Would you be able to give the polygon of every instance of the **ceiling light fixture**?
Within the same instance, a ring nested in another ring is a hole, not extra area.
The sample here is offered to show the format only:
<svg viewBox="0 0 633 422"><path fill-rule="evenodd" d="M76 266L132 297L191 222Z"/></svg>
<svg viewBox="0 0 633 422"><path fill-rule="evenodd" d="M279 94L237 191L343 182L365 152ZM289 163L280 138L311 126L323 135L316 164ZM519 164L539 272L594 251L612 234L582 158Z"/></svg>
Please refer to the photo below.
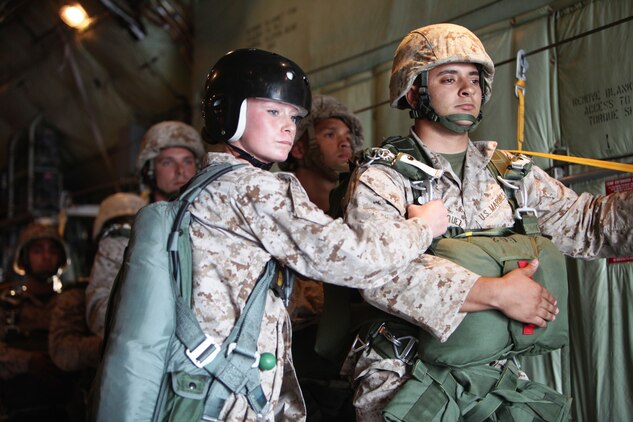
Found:
<svg viewBox="0 0 633 422"><path fill-rule="evenodd" d="M82 30L86 29L89 25L91 21L86 12L83 8L79 3L72 3L74 4L65 5L60 8L59 13L62 20L69 26L73 28L78 30Z"/></svg>

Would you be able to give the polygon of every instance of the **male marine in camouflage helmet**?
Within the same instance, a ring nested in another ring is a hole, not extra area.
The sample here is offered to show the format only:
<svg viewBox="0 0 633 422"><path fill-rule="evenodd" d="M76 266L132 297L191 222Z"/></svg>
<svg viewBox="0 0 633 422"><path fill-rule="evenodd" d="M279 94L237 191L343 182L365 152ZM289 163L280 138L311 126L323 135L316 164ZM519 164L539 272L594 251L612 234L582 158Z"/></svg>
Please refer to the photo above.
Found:
<svg viewBox="0 0 633 422"><path fill-rule="evenodd" d="M124 252L128 244L132 225L135 215L145 204L145 200L136 194L119 192L109 196L100 203L98 214L93 225L93 239L98 241L98 247L93 264L85 294L86 298L86 320L92 333L100 337L104 336L105 315L112 286L123 260Z"/></svg>
<svg viewBox="0 0 633 422"><path fill-rule="evenodd" d="M138 210L146 204L144 199L135 194L119 192L109 196L101 203L93 228L93 239L98 241L98 248L88 283L79 283L64 291L59 297L51 315L49 342L50 354L55 364L64 371L82 371L88 368L96 368L99 360L107 304L113 282L119 270L134 218Z"/></svg>
<svg viewBox="0 0 633 422"><path fill-rule="evenodd" d="M194 128L187 124L177 121L164 121L151 126L143 138L136 164L137 171L141 174L142 181L152 189L152 202L170 199L195 173L199 166L199 161L205 152L200 135Z"/></svg>
<svg viewBox="0 0 633 422"><path fill-rule="evenodd" d="M391 106L400 109L411 109L410 114L412 118L423 118L436 122L450 130L458 133L473 131L482 119L481 106L491 98L494 64L486 52L480 40L471 32L460 26L447 24L433 25L412 31L403 39L395 53L389 87ZM479 113L475 115L467 110L454 110L447 112L435 109L433 104L439 105L440 98L432 97L429 91L429 74L431 70L449 64L474 64L480 91ZM407 95L415 85L414 95L418 97L415 105L410 104Z"/></svg>
<svg viewBox="0 0 633 422"><path fill-rule="evenodd" d="M294 144L286 161L279 164L280 169L292 172L302 185L311 201L324 211L329 211L329 193L338 185L340 173L350 173L349 162L352 157L363 146L363 132L360 120L339 99L326 95L314 95L309 115L302 119L298 126ZM324 287L323 282L296 276L293 291L288 307L293 329L293 355L297 374L305 400L309 418L313 415L320 414L330 416L341 413L344 402L350 409L349 400L342 401L343 394L349 396L349 389L326 386L330 380L339 380L339 368L315 353L315 342L318 320L322 312L324 300Z"/></svg>
<svg viewBox="0 0 633 422"><path fill-rule="evenodd" d="M487 167L496 149L496 141L471 141L470 134L482 116L481 107L491 96L494 65L479 39L466 28L452 24L435 24L414 30L403 39L395 52L390 83L390 100L392 107L410 110L413 125L407 138L398 141L435 169L433 181L416 202L430 204L439 202L438 213L444 207L448 211L450 232L514 229L515 213L501 185ZM529 262L527 267L514 269L500 278L484 277L442 257L422 254L417 261L422 267L402 268L397 279L408 281L362 291L364 298L374 306L420 326L441 341L449 340L468 312L496 309L512 320L544 327L559 313L556 300L546 288L530 279L539 267L538 259ZM629 217L633 211L633 192L596 197L586 193L579 195L561 184L527 159L501 151L510 160L526 164L527 173L517 185L519 206L540 211L536 217L541 235L548 237L561 252L572 257L594 258L633 253L633 230ZM353 173L345 220L352 226L358 226L368 219L377 225L404 220L407 205L412 202L417 185L390 166L370 165ZM369 345L352 358L357 418L364 421L383 420L383 409L412 375L411 367L401 358L386 358ZM445 368L446 379L455 380L455 388L442 390L432 375L416 372L414 376L427 381L406 384L422 395L429 384L447 393L441 397L446 400L436 408L437 421L458 420L469 411L454 394L482 394L477 399L482 401L488 390L473 392L472 385L479 386L470 375L453 375L451 368ZM562 420L569 411L569 404L553 405L556 394L552 389L552 401L545 397L550 410ZM520 393L513 390L514 398L508 396L497 409L518 409L523 405L513 403ZM526 410L518 420L531 420L541 417ZM490 411L496 420L507 418L495 408ZM509 363L498 370L499 374L514 370ZM429 410L434 406L422 401L422 408ZM527 403L534 398L521 396ZM463 382L467 378L473 381L471 385ZM544 401L532 405L538 409Z"/></svg>
<svg viewBox="0 0 633 422"><path fill-rule="evenodd" d="M60 275L70 264L67 246L54 227L46 224L32 223L25 227L20 234L17 244L13 268L17 274L33 276L40 280L52 282L52 277Z"/></svg>
<svg viewBox="0 0 633 422"><path fill-rule="evenodd" d="M330 190L339 182L339 174L343 172L349 172L349 159L363 146L363 130L359 119L347 107L334 97L323 95L316 95L313 99L312 108L309 115L302 119L297 128L296 141L286 161L278 164L281 170L294 172L308 191L303 179L309 183L311 179L324 179L333 184L329 189L319 189L326 198ZM308 192L309 196L318 205L323 205L315 198ZM327 206L321 209L327 210Z"/></svg>

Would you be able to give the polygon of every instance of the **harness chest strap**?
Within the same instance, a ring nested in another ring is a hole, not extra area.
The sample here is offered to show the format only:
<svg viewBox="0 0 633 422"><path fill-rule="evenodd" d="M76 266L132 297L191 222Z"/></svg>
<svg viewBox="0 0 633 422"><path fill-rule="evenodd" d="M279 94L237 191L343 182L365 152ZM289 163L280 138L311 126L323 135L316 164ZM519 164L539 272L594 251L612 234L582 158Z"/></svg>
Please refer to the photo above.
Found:
<svg viewBox="0 0 633 422"><path fill-rule="evenodd" d="M389 166L410 180L415 203L423 203L433 199L432 182L440 178L444 172L440 169L436 169L430 165L430 161L418 144L412 138L395 136L387 138L380 148L370 148L362 152L359 160L361 165L366 166L376 163ZM515 219L515 230L520 233L531 235L540 234L536 210L527 206L519 207L515 194L520 190L523 194L525 204L527 204L527 193L523 185L523 180L530 171L532 166L532 161L527 157L520 154L511 156L500 150L495 150L487 166L489 171L501 186L514 213Z"/></svg>

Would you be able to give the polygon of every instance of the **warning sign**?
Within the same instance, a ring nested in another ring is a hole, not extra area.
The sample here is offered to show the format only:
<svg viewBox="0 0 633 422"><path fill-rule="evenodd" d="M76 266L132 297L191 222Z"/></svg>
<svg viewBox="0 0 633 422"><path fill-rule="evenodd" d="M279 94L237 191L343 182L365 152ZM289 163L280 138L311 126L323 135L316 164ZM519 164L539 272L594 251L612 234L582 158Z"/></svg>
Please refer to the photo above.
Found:
<svg viewBox="0 0 633 422"><path fill-rule="evenodd" d="M626 177L618 179L606 181L605 185L607 194L618 192L633 191L633 177ZM622 257L608 258L608 263L611 264L616 263L629 262L633 261L633 256L629 256L627 257Z"/></svg>

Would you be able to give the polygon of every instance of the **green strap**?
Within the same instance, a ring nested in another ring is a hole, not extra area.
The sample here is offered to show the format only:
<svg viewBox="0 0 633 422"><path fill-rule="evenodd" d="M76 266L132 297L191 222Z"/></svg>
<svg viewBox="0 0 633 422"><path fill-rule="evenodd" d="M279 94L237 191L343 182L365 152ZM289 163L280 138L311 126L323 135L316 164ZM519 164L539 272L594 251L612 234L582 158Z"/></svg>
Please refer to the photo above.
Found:
<svg viewBox="0 0 633 422"><path fill-rule="evenodd" d="M383 142L381 146L391 151L395 154L401 152L409 154L419 161L420 161L429 165L431 164L428 158L421 148L414 140L409 137L395 136L386 138Z"/></svg>
<svg viewBox="0 0 633 422"><path fill-rule="evenodd" d="M266 301L266 294L270 285L275 279L277 275L277 266L275 261L271 260L267 265L264 272L260 277L234 327L222 346L222 350L213 362L205 367L215 378L210 388L204 412L205 416L217 419L226 401L231 393L240 393L246 396L251 407L259 414L263 416L268 412L268 403L260 384L259 368L254 365L258 339ZM230 352L229 345L236 345Z"/></svg>
<svg viewBox="0 0 633 422"><path fill-rule="evenodd" d="M193 363L198 367L202 367L214 377L205 406L205 415L214 418L218 417L226 400L231 393L241 393L246 396L252 408L259 413L267 413L268 402L261 387L258 367L252 365L258 360L257 344L266 301L266 294L277 274L277 266L275 261L271 260L258 280L241 314L231 332L221 346L212 343L203 332L191 308L192 286L192 252L188 229L191 217L188 208L204 188L219 177L246 164L231 165L224 163L205 167L188 183L179 197L180 204L168 242L172 274L180 295L176 298L177 336L185 346Z"/></svg>
<svg viewBox="0 0 633 422"><path fill-rule="evenodd" d="M466 422L482 422L490 417L499 407L503 402L503 397L495 393L499 390L504 390L515 391L516 389L518 377L506 366L502 372L499 380L495 388L491 391L469 411L468 411L464 417ZM514 398L519 401L523 401L523 397L520 395Z"/></svg>
<svg viewBox="0 0 633 422"><path fill-rule="evenodd" d="M526 415L525 420L540 420L550 422L563 421L570 411L571 399L561 395L543 385L528 381L522 381L517 377L518 369L511 360L504 367L496 384L484 397L465 413L464 422L483 422L490 419L497 420L514 420L514 417L504 419L504 415L512 415L510 407L521 408Z"/></svg>
<svg viewBox="0 0 633 422"><path fill-rule="evenodd" d="M459 420L467 422L502 421L532 422L536 420L548 422L561 422L567 420L571 405L571 399L558 393L546 386L530 381L519 379L517 367L510 361L501 372L487 365L478 365L466 368L458 369L433 365L418 360L414 365L411 376L385 408L383 413L386 420L396 422L406 421L453 422Z"/></svg>

